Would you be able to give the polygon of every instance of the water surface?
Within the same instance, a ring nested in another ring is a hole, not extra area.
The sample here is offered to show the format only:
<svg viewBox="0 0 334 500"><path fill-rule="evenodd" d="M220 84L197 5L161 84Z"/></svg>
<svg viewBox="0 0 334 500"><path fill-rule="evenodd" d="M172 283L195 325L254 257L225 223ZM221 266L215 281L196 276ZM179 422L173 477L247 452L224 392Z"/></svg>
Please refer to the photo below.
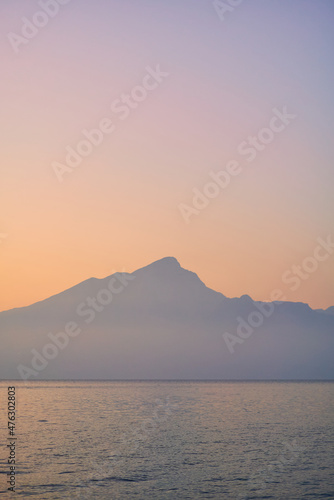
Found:
<svg viewBox="0 0 334 500"><path fill-rule="evenodd" d="M333 451L334 440L333 423L333 406L334 384L328 382L68 382L0 382L1 421L1 456L0 493L3 498L13 498L13 494L6 492L7 454L6 440L7 436L6 403L7 385L16 385L17 403L16 435L17 439L16 454L18 471L16 481L16 495L23 498L60 499L78 498L119 499L304 499L334 498Z"/></svg>

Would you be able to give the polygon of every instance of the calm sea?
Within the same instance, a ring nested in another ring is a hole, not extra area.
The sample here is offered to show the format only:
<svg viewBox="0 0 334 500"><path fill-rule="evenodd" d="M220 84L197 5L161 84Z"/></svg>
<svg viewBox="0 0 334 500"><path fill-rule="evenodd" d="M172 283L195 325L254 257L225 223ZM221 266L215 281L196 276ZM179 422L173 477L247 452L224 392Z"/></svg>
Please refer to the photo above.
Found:
<svg viewBox="0 0 334 500"><path fill-rule="evenodd" d="M334 382L151 382L35 382L26 383L0 382L1 422L0 440L1 475L0 491L2 498L79 499L294 499L319 499L334 498L333 450L334 446L333 416ZM15 453L16 467L16 493L7 492L8 464L7 389L10 384L16 387Z"/></svg>

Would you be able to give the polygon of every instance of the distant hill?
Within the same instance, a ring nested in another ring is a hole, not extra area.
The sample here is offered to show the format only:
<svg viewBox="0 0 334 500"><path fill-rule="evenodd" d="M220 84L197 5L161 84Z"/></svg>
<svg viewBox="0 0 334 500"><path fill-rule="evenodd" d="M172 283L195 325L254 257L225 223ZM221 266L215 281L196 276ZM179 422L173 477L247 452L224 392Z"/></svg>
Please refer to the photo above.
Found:
<svg viewBox="0 0 334 500"><path fill-rule="evenodd" d="M325 313L334 315L334 306L332 306L330 307L325 310L321 309L317 309L318 312L325 312Z"/></svg>
<svg viewBox="0 0 334 500"><path fill-rule="evenodd" d="M1 350L0 357L0 378L5 379L123 379L334 379L334 308L314 311L307 304L286 302L280 304L255 302L248 296L229 298L206 287L196 274L182 268L175 258L166 257L132 273L116 273L104 279L91 278L65 291L33 305L0 313Z"/></svg>

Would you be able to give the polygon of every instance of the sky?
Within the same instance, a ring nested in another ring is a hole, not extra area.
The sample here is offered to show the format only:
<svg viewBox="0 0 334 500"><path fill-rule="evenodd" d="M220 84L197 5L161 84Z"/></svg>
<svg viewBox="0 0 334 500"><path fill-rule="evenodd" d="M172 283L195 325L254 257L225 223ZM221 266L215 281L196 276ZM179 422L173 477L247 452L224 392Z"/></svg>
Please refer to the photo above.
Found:
<svg viewBox="0 0 334 500"><path fill-rule="evenodd" d="M1 139L0 236L0 310L29 305L92 277L104 278L116 271L131 272L165 256L175 256L182 266L197 273L206 285L230 297L246 294L257 300L269 300L272 289L281 289L288 300L306 302L316 309L334 305L333 286L334 277L333 226L333 89L333 35L334 6L332 0L254 0L215 2L207 0L79 0L13 0L0 3L0 55L2 60L0 134Z"/></svg>

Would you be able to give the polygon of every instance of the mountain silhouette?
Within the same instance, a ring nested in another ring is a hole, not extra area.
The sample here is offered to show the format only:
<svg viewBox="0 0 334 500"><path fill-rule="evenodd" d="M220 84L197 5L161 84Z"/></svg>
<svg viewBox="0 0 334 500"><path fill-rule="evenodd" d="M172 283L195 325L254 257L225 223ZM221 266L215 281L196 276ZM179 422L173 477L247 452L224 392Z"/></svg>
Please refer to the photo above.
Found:
<svg viewBox="0 0 334 500"><path fill-rule="evenodd" d="M1 348L0 359L0 378L5 379L263 379L333 379L334 325L333 307L326 310L312 310L307 304L290 302L264 303L254 301L247 295L237 298L229 298L207 287L196 274L181 267L174 257L166 257L132 273L117 273L102 279L91 278L60 293L32 305L0 313Z"/></svg>

